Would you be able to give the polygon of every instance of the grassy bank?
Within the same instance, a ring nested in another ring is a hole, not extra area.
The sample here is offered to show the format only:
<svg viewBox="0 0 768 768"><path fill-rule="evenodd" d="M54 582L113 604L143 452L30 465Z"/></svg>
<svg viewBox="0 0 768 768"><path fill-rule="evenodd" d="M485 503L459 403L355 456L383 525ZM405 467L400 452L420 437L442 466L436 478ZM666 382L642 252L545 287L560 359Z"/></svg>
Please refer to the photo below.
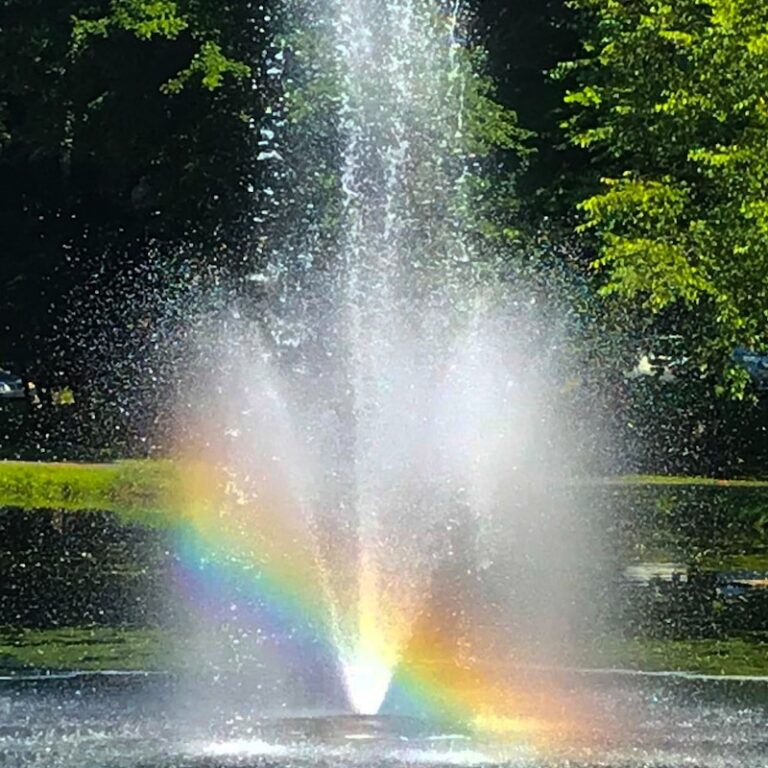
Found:
<svg viewBox="0 0 768 768"><path fill-rule="evenodd" d="M670 561L694 562L706 570L768 571L768 482L755 480L726 481L713 478L657 476L626 476L582 481L580 485L589 500L592 518L615 539L614 547L627 562ZM107 464L45 463L0 461L0 507L67 512L105 511L118 514L124 522L167 527L178 514L174 489L179 486L179 466L168 460L133 460Z"/></svg>
<svg viewBox="0 0 768 768"><path fill-rule="evenodd" d="M0 461L0 507L11 507L68 511L102 511L115 512L128 521L149 524L167 522L168 510L176 477L176 469L170 461L123 461L110 464L62 464Z"/></svg>
<svg viewBox="0 0 768 768"><path fill-rule="evenodd" d="M692 476L642 475L623 475L619 476L593 479L586 482L587 485L592 486L659 487L683 487L693 488L697 487L710 488L735 488L768 489L768 480L756 479L727 479Z"/></svg>
<svg viewBox="0 0 768 768"><path fill-rule="evenodd" d="M32 509L53 509L69 511L95 510L138 513L155 510L167 501L177 475L173 462L166 460L128 460L105 464L56 463L0 461L0 506L11 506ZM768 480L747 479L729 480L716 478L651 475L628 475L612 477L585 479L577 484L589 488L612 487L641 488L722 488L768 490Z"/></svg>
<svg viewBox="0 0 768 768"><path fill-rule="evenodd" d="M652 672L672 671L677 672L688 672L711 675L768 676L768 642L743 638L688 640L654 640L648 639L608 640L602 643L590 660L593 664L608 668L622 668Z"/></svg>
<svg viewBox="0 0 768 768"><path fill-rule="evenodd" d="M146 629L74 628L54 630L13 630L0 628L0 671L15 672L50 670L61 671L81 670L85 671L118 670L177 671L185 665L184 646L188 638L163 631ZM658 640L608 640L587 657L580 659L581 666L652 671L682 671L702 674L768 676L768 642L738 638L719 640L662 641Z"/></svg>
<svg viewBox="0 0 768 768"><path fill-rule="evenodd" d="M167 636L160 630L95 628L70 628L51 630L41 630L0 628L0 669L11 672L45 670L65 671L80 670L88 671L111 670L162 670L168 666Z"/></svg>

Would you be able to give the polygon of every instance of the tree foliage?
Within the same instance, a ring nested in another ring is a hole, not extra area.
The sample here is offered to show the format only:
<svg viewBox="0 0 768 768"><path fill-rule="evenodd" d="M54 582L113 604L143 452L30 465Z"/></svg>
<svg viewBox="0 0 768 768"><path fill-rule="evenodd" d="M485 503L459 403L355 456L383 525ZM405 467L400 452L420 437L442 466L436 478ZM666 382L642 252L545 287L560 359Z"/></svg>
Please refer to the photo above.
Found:
<svg viewBox="0 0 768 768"><path fill-rule="evenodd" d="M560 62L575 58L580 51L573 10L569 9L564 0L478 0L477 34L488 51L487 70L495 85L498 100L517 114L520 125L532 134L525 145L534 152L528 153L525 174L518 174L519 209L514 210L515 218L524 220L527 225L539 229L544 218L567 220L573 219L572 206L584 174L585 159L581 152L570 146L559 124L565 117L566 108L563 102L565 85L549 75Z"/></svg>
<svg viewBox="0 0 768 768"><path fill-rule="evenodd" d="M685 335L697 349L685 356L712 369L730 360L734 346L768 349L768 284L763 279L768 251L768 134L768 4L750 0L477 0L475 21L445 35L459 65L455 75L463 90L462 131L449 141L451 157L467 157L461 212L485 249L503 255L511 283L534 275L543 297L558 295L581 330L567 353L576 367L589 368L593 390L620 391L641 343L654 336ZM157 282L168 281L164 254L178 254L170 271L183 283L200 264L241 276L252 273L272 236L286 237L276 208L281 183L292 200L306 193L306 210L325 212L310 224L332 231L339 209L326 202L338 193L338 84L326 58L336 55L311 28L322 19L313 0L283 4L242 0L0 0L0 228L4 236L0 267L0 360L35 378L52 359L74 362L94 354L93 349L59 349L63 316L92 285L116 287L116 275L156 273ZM420 124L409 139L438 146L448 121ZM146 328L147 308L121 287L116 294L135 311L131 319L113 324ZM267 141L259 126L276 126L278 115L290 122L291 146ZM730 392L740 393L747 374L731 367ZM434 3L437 19L453 24L442 3ZM300 24L281 23L301 5ZM573 220L580 215L583 227L574 235ZM427 168L420 183L435 182Z"/></svg>
<svg viewBox="0 0 768 768"><path fill-rule="evenodd" d="M738 344L761 348L768 344L768 285L763 277L768 266L768 204L765 199L768 157L768 4L751 0L632 0L576 0L571 4L581 12L585 42L583 59L560 66L561 75L574 75L580 85L566 96L575 111L567 126L574 143L590 151L602 180L602 190L580 203L586 219L582 229L598 234L600 253L594 264L607 277L602 292L640 301L656 313L677 304L695 308L702 322L713 324L708 350L725 356Z"/></svg>
<svg viewBox="0 0 768 768"><path fill-rule="evenodd" d="M196 41L197 49L188 64L162 86L163 90L169 93L178 93L193 76L198 75L203 86L211 90L220 87L228 75L240 81L251 74L251 68L244 62L226 55L222 49L220 29L210 26L204 3L194 2L175 2L171 0L111 0L107 14L93 18L86 16L73 16L72 39L72 53L78 55L95 38L107 39L113 34L125 31L140 40L149 41L155 38L176 40L183 34L188 34Z"/></svg>
<svg viewBox="0 0 768 768"><path fill-rule="evenodd" d="M36 361L49 358L57 327L73 285L84 283L92 274L109 274L143 260L147 242L160 240L171 243L187 237L218 253L221 239L242 237L237 224L247 215L251 185L258 184L252 153L264 100L251 83L259 78L258 55L266 35L263 17L268 11L243 3L220 3L209 0L59 0L0 0L0 224L4 237L4 255L0 263L0 286L4 299L0 307L0 360L35 369Z"/></svg>

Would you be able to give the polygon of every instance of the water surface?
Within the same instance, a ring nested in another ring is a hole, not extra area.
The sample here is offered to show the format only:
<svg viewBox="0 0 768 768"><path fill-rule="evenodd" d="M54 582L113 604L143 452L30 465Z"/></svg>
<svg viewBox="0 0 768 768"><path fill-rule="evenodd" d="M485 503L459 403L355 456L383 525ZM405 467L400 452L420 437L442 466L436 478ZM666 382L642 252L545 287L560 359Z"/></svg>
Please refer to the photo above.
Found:
<svg viewBox="0 0 768 768"><path fill-rule="evenodd" d="M721 683L605 676L587 681L607 721L628 719L624 728L597 735L587 751L534 749L524 738L502 741L442 727L411 718L350 716L321 710L282 713L254 710L246 696L208 713L203 723L195 701L177 697L173 680L162 676L102 676L7 681L0 682L0 765L16 768L218 768L233 766L407 766L420 765L451 766L602 766L606 768L684 768L764 768L768 763L768 685L756 683Z"/></svg>

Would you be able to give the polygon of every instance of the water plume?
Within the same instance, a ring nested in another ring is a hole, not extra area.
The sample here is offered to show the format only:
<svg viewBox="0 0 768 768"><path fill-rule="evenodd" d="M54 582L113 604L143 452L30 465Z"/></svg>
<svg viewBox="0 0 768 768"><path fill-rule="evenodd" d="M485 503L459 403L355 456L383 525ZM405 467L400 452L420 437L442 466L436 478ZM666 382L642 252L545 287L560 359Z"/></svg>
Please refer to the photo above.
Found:
<svg viewBox="0 0 768 768"><path fill-rule="evenodd" d="M553 447L557 429L542 405L552 388L546 380L548 354L531 331L533 308L523 285L511 289L500 279L500 252L479 237L473 193L479 171L470 97L476 85L464 39L462 11L423 0L326 0L322 5L290 3L287 17L294 31L268 61L285 90L281 108L264 130L262 161L273 164L275 180L255 218L272 228L263 266L251 275L251 299L198 326L180 421L185 453L195 459L188 472L185 566L216 561L195 583L223 579L238 596L230 602L239 611L246 602L271 633L257 642L278 650L314 647L330 654L352 710L374 715L386 700L395 671L405 663L415 636L445 592L453 603L427 635L467 649L489 591L503 592L520 570L552 599L545 607L511 589L505 599L487 604L507 618L525 610L532 632L567 620L569 600L547 572L548 535L561 523L562 505L546 499L546 476L563 458ZM303 158L299 148L318 145L318 134L328 139L322 150ZM568 554L559 550L561 576ZM518 561L508 567L510 550Z"/></svg>

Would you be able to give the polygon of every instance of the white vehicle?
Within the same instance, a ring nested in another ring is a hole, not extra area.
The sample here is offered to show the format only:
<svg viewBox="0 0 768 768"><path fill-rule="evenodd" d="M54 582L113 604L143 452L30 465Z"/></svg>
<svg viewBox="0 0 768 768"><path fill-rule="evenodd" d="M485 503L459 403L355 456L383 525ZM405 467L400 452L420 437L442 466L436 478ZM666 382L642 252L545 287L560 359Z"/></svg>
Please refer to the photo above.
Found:
<svg viewBox="0 0 768 768"><path fill-rule="evenodd" d="M0 399L25 399L25 390L23 380L19 377L5 370L0 369Z"/></svg>

